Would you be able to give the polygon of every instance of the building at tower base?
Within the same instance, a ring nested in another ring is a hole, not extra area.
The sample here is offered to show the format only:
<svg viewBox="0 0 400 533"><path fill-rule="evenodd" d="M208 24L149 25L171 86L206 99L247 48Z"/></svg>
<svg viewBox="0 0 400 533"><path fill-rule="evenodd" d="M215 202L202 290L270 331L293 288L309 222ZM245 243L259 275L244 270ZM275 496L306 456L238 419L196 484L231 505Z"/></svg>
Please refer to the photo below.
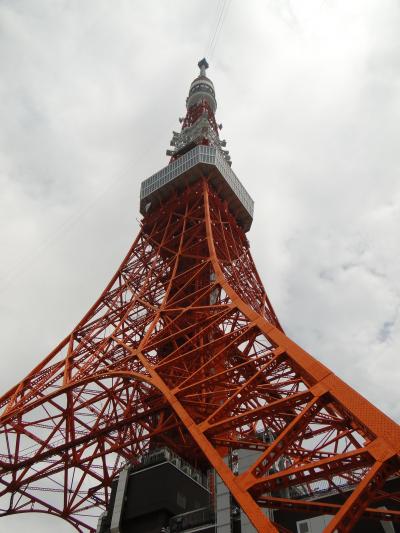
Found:
<svg viewBox="0 0 400 533"><path fill-rule="evenodd" d="M163 531L183 531L192 530L194 526L198 532L209 533L214 531L215 516L212 505L210 488L211 482L210 475L205 475L193 467L171 450L167 448L158 448L143 456L139 464L135 466L126 465L118 478L114 481L111 495L110 504L106 512L99 518L97 533L159 533Z"/></svg>
<svg viewBox="0 0 400 533"><path fill-rule="evenodd" d="M192 466L168 447L153 450L141 458L140 463L135 466L127 464L113 484L110 504L106 512L101 515L96 533L257 533L247 516L241 509L219 475L212 468L205 474ZM280 498L297 499L299 510L282 509L264 508L264 515L284 533L322 533L333 517L332 506L343 505L355 487L349 483L333 489L328 488L323 482L311 498L305 488L284 489L270 496ZM259 451L244 449L229 450L224 461L236 475L242 474L260 455ZM400 533L400 526L389 520L374 520L362 519L351 529L352 533ZM394 476L387 481L384 490L389 494L397 494L400 490L400 478ZM272 443L274 439L273 432L259 432L255 435L260 441ZM378 509L384 512L386 502L383 498ZM302 513L301 508L307 501L309 508ZM319 506L319 512L312 510L313 503ZM400 511L400 501L396 509Z"/></svg>
<svg viewBox="0 0 400 533"><path fill-rule="evenodd" d="M218 475L210 470L206 476L194 468L168 448L154 450L142 458L141 464L134 467L127 465L114 483L109 507L99 520L97 533L257 533L249 520L237 504L226 486ZM285 531L297 533L322 533L332 518L332 514L282 510L265 509L266 516ZM336 490L321 489L313 498L314 503L329 511L329 506L341 504L349 497L355 487L348 485ZM352 533L400 533L399 525L389 521L374 521L361 519L357 525L352 528ZM237 475L243 472L255 459L256 452L247 450L237 450L228 456L227 462ZM400 490L400 477L389 479L385 488L386 492L395 493ZM302 494L297 492L299 507L303 500ZM384 499L379 509L385 509Z"/></svg>

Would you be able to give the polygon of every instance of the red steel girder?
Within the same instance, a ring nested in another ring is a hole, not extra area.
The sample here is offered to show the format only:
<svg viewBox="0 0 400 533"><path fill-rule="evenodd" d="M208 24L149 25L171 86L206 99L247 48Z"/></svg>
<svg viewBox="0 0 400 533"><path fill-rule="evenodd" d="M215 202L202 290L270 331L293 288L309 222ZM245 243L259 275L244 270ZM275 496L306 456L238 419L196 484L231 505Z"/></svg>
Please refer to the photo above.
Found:
<svg viewBox="0 0 400 533"><path fill-rule="evenodd" d="M137 462L150 446L167 445L202 470L214 467L258 531L275 532L283 529L265 518L261 506L323 512L336 515L326 531L348 532L360 518L385 519L376 508L382 500L387 480L399 470L400 429L396 424L285 335L262 285L251 256L247 239L226 206L205 178L172 197L144 217L138 237L102 295L75 328L32 372L0 399L0 496L8 501L3 507L5 514L33 511L51 513L66 519L79 531L94 531L95 517L108 502L111 483L125 461ZM355 488L343 505L317 504L313 498L319 480L325 480L332 488L348 483ZM248 470L236 477L222 459L228 449L251 448L259 453ZM302 487L302 500L279 497L279 491ZM273 442L261 442L256 431L272 431ZM386 510L391 520L399 520L396 509Z"/></svg>

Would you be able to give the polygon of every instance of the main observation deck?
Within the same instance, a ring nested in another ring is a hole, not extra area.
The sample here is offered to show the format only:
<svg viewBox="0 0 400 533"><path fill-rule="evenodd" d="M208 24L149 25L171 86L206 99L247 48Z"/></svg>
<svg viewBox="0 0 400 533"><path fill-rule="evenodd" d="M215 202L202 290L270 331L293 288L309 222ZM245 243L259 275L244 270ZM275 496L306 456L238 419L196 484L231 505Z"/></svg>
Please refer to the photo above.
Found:
<svg viewBox="0 0 400 533"><path fill-rule="evenodd" d="M158 172L141 182L140 203L140 212L144 215L158 206L161 202L169 197L173 191L182 191L188 185L203 177L207 177L209 182L223 199L227 201L229 209L238 223L246 233L250 228L253 220L254 202L218 149L210 146L198 145Z"/></svg>

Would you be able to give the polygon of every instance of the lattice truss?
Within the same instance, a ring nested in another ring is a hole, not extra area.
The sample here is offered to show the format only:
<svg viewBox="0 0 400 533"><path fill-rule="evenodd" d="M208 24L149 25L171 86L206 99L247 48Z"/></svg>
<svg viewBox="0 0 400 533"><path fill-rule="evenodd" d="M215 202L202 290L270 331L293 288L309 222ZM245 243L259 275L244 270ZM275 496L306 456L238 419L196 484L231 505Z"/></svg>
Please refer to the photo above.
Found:
<svg viewBox="0 0 400 533"><path fill-rule="evenodd" d="M1 398L0 475L2 508L5 514L36 511L55 514L69 521L79 531L94 531L96 519L109 500L111 483L126 461L134 463L152 446L167 445L200 469L215 468L258 531L275 532L281 529L266 518L260 507L335 514L326 532L347 532L362 516L378 520L399 520L400 512L394 509L378 510L380 500L399 502L399 494L387 494L384 482L399 470L399 427L288 338L282 330L254 266L246 238L225 205L203 179L144 217L139 234L128 254L103 294L73 331L27 377ZM249 448L259 452L253 466L236 476L222 459L229 449ZM345 485L354 484L354 490L343 505L321 504L311 498L322 479L327 487L339 490ZM273 440L259 438L265 431Z"/></svg>

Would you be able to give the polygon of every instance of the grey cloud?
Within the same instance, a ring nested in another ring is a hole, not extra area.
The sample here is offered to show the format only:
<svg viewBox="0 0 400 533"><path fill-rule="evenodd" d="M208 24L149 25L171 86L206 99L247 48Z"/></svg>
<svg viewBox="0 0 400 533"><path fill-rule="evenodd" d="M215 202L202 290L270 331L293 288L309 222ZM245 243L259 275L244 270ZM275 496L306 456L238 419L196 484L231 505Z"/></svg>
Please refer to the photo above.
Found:
<svg viewBox="0 0 400 533"><path fill-rule="evenodd" d="M400 304L399 228L400 224L399 148L400 10L395 2L371 0L297 3L259 0L250 4L233 0L210 64L218 100L217 115L232 156L233 168L256 201L254 224L249 236L255 260L270 297L288 334L391 416L400 421L398 396L400 328L397 312ZM2 350L0 361L0 385L3 392L21 378L76 324L109 280L138 230L138 202L140 181L166 164L165 150L183 112L189 84L197 71L196 64L208 46L215 15L215 2L175 2L175 10L163 2L27 2L3 1L0 6L0 191L0 295ZM30 531L70 530L69 525L28 514ZM26 530L26 518L16 516L0 520L0 530L13 528L16 533Z"/></svg>

